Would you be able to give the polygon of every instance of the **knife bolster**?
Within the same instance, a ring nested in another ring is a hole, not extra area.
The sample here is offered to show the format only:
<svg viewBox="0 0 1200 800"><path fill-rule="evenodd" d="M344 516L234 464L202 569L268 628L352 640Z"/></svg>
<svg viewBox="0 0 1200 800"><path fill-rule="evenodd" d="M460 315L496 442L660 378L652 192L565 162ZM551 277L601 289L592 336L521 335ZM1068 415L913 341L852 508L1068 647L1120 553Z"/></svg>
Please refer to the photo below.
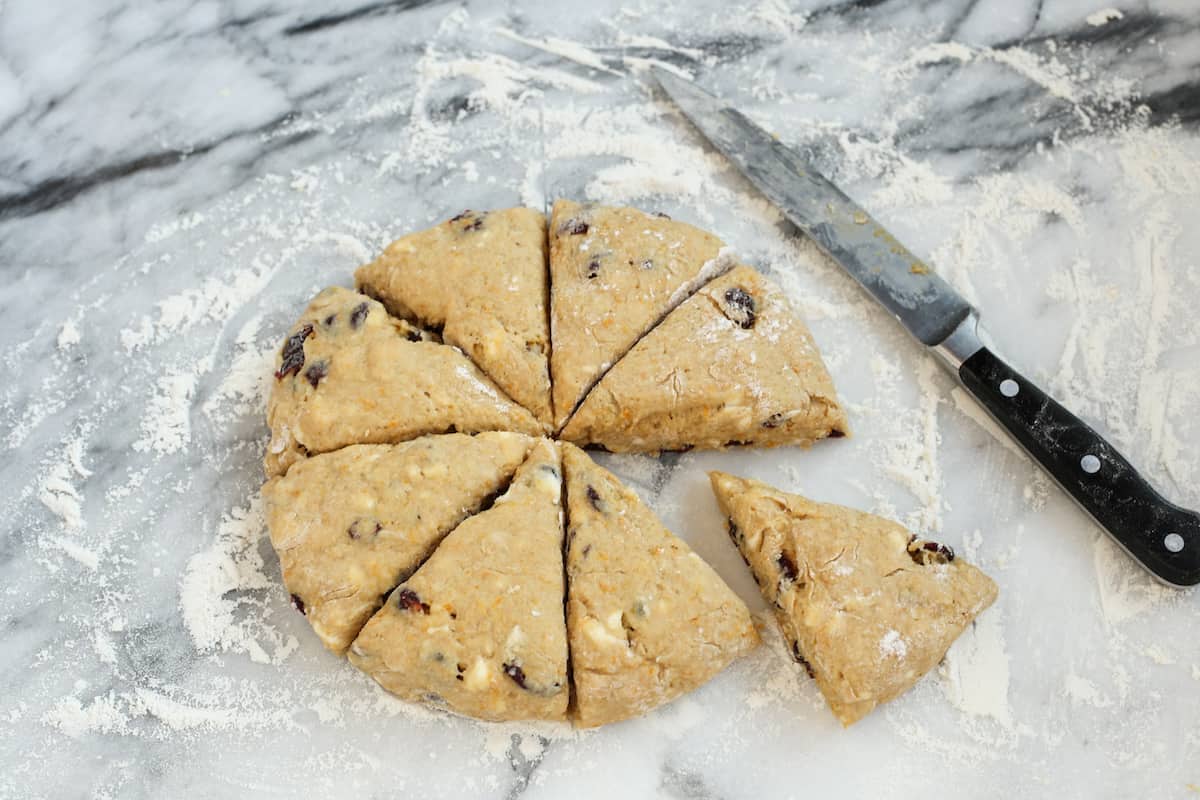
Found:
<svg viewBox="0 0 1200 800"><path fill-rule="evenodd" d="M977 312L972 308L946 338L931 348L938 361L953 374L957 376L960 368L965 361L985 347L982 330Z"/></svg>

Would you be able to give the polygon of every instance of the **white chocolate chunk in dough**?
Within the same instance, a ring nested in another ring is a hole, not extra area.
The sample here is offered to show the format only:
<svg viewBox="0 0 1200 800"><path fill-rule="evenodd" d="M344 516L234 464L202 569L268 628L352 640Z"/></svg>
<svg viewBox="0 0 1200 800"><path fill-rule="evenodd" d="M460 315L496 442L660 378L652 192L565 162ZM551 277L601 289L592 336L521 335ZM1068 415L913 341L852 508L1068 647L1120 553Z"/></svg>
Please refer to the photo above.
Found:
<svg viewBox="0 0 1200 800"><path fill-rule="evenodd" d="M711 483L722 510L730 520L730 533L752 570L766 600L772 604L794 657L808 668L835 715L845 726L856 722L877 706L903 693L940 661L949 647L978 614L995 600L998 588L990 578L943 546L915 537L898 524L870 514L785 493L757 481L711 471Z"/></svg>
<svg viewBox="0 0 1200 800"><path fill-rule="evenodd" d="M488 510L466 520L450 533L424 565L392 593L382 609L370 620L349 649L348 659L388 690L408 700L429 702L455 712L487 720L565 719L568 702L567 660L560 504L561 468L557 445L542 439L519 469L508 491Z"/></svg>
<svg viewBox="0 0 1200 800"><path fill-rule="evenodd" d="M509 430L538 436L543 429L528 411L503 397L494 384L457 349L435 342L409 324L389 316L381 304L355 292L337 286L318 293L293 328L276 359L276 371L268 406L268 422L272 435L264 462L268 477L285 473L292 464L310 454L332 451L350 444L397 443L431 433Z"/></svg>
<svg viewBox="0 0 1200 800"><path fill-rule="evenodd" d="M661 524L635 494L575 446L563 445L570 527L567 562L569 588L567 606L577 724L585 728L638 716L702 685L759 642L747 608L710 566Z"/></svg>
<svg viewBox="0 0 1200 800"><path fill-rule="evenodd" d="M336 653L343 653L389 591L414 571L445 535L503 487L526 456L533 440L521 434L500 432L475 435L455 434L428 436L398 445L355 445L300 461L284 476L271 479L263 488L271 541L279 557L285 586L324 644Z"/></svg>
<svg viewBox="0 0 1200 800"><path fill-rule="evenodd" d="M717 237L686 224L630 208L596 207L560 200L554 204L550 221L550 248L553 403L557 428L561 426L594 381L668 312L727 263L718 257L723 244Z"/></svg>
<svg viewBox="0 0 1200 800"><path fill-rule="evenodd" d="M355 276L359 290L381 301L393 314L440 329L444 342L461 348L507 395L526 408L544 425L552 422L548 356L549 352L546 217L530 208L513 208L489 212L467 211L432 228L405 236L391 244L377 260L359 268Z"/></svg>
<svg viewBox="0 0 1200 800"><path fill-rule="evenodd" d="M849 429L830 377L808 329L794 311L783 292L750 267L739 266L700 289L639 342L597 384L562 431L562 438L580 445L599 444L616 453L719 448L735 444L770 446L789 444L807 445L823 437L844 435Z"/></svg>

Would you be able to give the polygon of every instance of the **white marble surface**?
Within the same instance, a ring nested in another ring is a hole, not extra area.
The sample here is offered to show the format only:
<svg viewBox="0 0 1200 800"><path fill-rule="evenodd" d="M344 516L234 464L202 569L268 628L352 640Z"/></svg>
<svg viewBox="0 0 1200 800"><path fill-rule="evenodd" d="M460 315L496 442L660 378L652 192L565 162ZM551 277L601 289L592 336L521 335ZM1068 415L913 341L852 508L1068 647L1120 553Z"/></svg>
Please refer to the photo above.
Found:
<svg viewBox="0 0 1200 800"><path fill-rule="evenodd" d="M11 797L333 796L490 797L994 797L1192 797L1200 784L1200 597L1153 585L1026 461L993 436L934 363L758 199L639 78L640 59L662 59L722 92L814 159L980 306L1001 351L1104 431L1177 502L1200 507L1200 268L1200 83L1200 12L1192 0L1111 0L1117 15L1095 0L911 0L740 4L643 1L522 4L386 2L6 2L0 5L0 295L4 375L0 396L4 534L0 544L0 795ZM763 603L724 534L702 470L716 466L896 517L972 557L999 581L1000 601L915 690L849 730L839 729L810 682L774 640L687 699L642 719L578 737L562 729L477 725L396 704L322 648L287 602L257 516L263 376L276 341L308 295L326 283L349 283L351 269L394 236L469 207L543 202L553 194L642 205L709 227L785 283L810 321L852 415L855 437L804 451L740 452L610 460L758 611Z"/></svg>

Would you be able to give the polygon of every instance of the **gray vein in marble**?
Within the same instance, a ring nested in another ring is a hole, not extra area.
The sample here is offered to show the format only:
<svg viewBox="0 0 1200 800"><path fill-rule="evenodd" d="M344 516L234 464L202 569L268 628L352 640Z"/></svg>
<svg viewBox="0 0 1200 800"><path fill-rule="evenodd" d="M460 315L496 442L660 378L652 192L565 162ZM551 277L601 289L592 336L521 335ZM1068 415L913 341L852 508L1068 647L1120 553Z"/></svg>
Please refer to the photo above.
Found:
<svg viewBox="0 0 1200 800"><path fill-rule="evenodd" d="M255 129L228 133L213 141L200 143L183 150L170 150L142 155L132 160L107 164L92 171L44 180L19 194L0 195L0 220L42 213L69 202L80 194L111 182L121 180L142 172L168 168L190 158L206 154L233 140L283 131L294 118L294 112L288 112ZM258 151L263 154L287 147L315 135L314 131L308 130L285 135L272 141L270 147Z"/></svg>
<svg viewBox="0 0 1200 800"><path fill-rule="evenodd" d="M722 796L712 791L701 776L693 772L680 769L670 763L664 763L661 770L659 789L663 796L685 800L722 800Z"/></svg>
<svg viewBox="0 0 1200 800"><path fill-rule="evenodd" d="M446 2L446 0L386 0L382 2L378 2L361 5L342 12L323 15L290 25L282 30L285 36L303 35L336 27L343 24L386 15L399 13L421 7Z"/></svg>
<svg viewBox="0 0 1200 800"><path fill-rule="evenodd" d="M522 749L523 737L518 734L513 734L511 738L511 744L506 754L511 768L515 776L515 781L504 796L505 800L515 800L525 794L536 771L542 763L551 745L549 740L541 736L536 737L538 748L537 752L531 757L527 757Z"/></svg>

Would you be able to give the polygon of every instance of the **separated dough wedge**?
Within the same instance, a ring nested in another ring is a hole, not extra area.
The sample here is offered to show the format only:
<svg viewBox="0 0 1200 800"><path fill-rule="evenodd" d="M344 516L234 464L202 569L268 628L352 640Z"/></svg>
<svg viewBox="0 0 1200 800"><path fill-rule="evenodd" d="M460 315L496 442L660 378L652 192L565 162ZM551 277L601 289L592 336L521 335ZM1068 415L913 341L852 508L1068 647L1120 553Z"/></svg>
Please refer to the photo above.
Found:
<svg viewBox="0 0 1200 800"><path fill-rule="evenodd" d="M546 221L544 214L525 207L489 212L466 211L444 223L393 242L377 260L358 269L355 276L360 291L382 302L391 313L440 330L445 343L460 347L509 396L547 426L552 422L548 358L549 352Z"/></svg>
<svg viewBox="0 0 1200 800"><path fill-rule="evenodd" d="M979 613L993 602L998 590L992 579L955 556L948 547L919 539L894 522L840 506L817 503L752 480L712 471L709 476L720 506L730 521L730 533L752 570L766 600L774 605L779 623L797 661L808 668L838 719L846 726L858 721L875 707L903 693L940 661L948 648Z"/></svg>
<svg viewBox="0 0 1200 800"><path fill-rule="evenodd" d="M475 436L456 434L423 437L400 445L355 445L298 462L286 475L269 480L264 488L270 537L281 562L283 579L296 607L303 611L323 643L334 652L343 653L389 592L423 562L441 538L503 488L528 453L533 440L514 433L482 433Z"/></svg>
<svg viewBox="0 0 1200 800"><path fill-rule="evenodd" d="M822 437L843 435L849 429L831 380L811 336L781 290L748 266L740 266L706 285L650 332L598 383L562 431L562 438L581 445L597 443L614 452L719 448L734 444L758 445L809 444Z"/></svg>
<svg viewBox="0 0 1200 800"><path fill-rule="evenodd" d="M677 304L728 263L718 257L723 243L714 236L689 225L630 208L592 207L559 199L554 205L550 222L551 327L553 342L551 361L556 428L561 426L594 381Z"/></svg>
<svg viewBox="0 0 1200 800"><path fill-rule="evenodd" d="M445 538L426 563L392 594L381 610L367 624L349 649L349 660L390 691L408 700L432 702L455 712L488 720L564 719L568 703L567 661L562 550L561 471L556 444L544 439L536 444L506 493L490 509L466 520Z"/></svg>
<svg viewBox="0 0 1200 800"><path fill-rule="evenodd" d="M662 525L634 493L576 447L563 445L569 520L567 568L569 586L567 612L577 723L584 728L638 716L702 685L759 642L747 608L707 563Z"/></svg>
<svg viewBox="0 0 1200 800"><path fill-rule="evenodd" d="M350 444L400 442L430 433L506 430L538 435L542 428L527 411L512 402L457 349L429 340L429 336L400 320L390 317L381 304L353 291L334 286L316 295L285 341L279 355L266 417L272 433L264 463L268 477L284 473L293 463L311 454L331 451Z"/></svg>

